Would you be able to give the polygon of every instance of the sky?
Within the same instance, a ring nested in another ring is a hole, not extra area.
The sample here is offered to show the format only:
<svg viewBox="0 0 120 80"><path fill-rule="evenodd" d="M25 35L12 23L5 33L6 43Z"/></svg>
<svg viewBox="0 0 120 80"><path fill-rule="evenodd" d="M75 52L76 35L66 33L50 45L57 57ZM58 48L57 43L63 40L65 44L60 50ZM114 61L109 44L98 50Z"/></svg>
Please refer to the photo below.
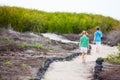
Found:
<svg viewBox="0 0 120 80"><path fill-rule="evenodd" d="M109 16L115 19L120 20L120 0L0 0L0 5L2 6L6 5L7 6L14 6L21 7L25 8L34 9L40 10L48 12L69 12L84 13L99 14L105 16Z"/></svg>

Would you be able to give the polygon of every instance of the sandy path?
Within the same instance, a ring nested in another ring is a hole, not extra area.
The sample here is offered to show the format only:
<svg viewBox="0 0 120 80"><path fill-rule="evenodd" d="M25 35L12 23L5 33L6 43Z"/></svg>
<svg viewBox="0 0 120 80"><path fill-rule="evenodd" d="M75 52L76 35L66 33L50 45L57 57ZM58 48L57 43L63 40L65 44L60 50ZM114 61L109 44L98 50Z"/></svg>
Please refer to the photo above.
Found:
<svg viewBox="0 0 120 80"><path fill-rule="evenodd" d="M91 80L92 73L90 72L93 72L95 63L95 60L99 57L104 57L111 53L113 53L117 51L117 48L116 47L112 47L106 46L105 45L101 47L103 48L101 53L97 54L95 53L95 49L94 47L96 46L92 45L92 54L87 56L87 62L86 64L82 64L81 61L81 56L80 56L76 58L71 61L57 62L52 63L48 69L48 70L45 74L44 78L41 80Z"/></svg>
<svg viewBox="0 0 120 80"><path fill-rule="evenodd" d="M87 55L87 63L85 64L80 63L82 62L81 60L81 56L79 56L71 61L57 62L53 62L48 69L44 76L42 80L91 80L92 76L92 73L90 72L93 72L95 63L95 60L99 57L105 57L109 54L114 53L118 51L117 48L118 47L111 47L104 45L101 46L101 51L98 55L98 53L95 53L95 45L92 45L92 48L91 55Z"/></svg>

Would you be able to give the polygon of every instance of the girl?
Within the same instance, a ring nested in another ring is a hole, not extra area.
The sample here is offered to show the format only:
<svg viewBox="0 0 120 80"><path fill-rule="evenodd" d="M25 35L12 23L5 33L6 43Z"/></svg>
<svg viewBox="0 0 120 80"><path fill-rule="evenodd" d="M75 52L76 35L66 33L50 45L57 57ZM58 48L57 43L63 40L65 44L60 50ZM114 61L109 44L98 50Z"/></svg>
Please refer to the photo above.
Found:
<svg viewBox="0 0 120 80"><path fill-rule="evenodd" d="M82 63L85 63L86 61L87 50L88 48L89 42L89 38L86 36L87 34L86 30L85 32L84 30L81 34L82 37L80 37L80 42L79 46L82 54Z"/></svg>

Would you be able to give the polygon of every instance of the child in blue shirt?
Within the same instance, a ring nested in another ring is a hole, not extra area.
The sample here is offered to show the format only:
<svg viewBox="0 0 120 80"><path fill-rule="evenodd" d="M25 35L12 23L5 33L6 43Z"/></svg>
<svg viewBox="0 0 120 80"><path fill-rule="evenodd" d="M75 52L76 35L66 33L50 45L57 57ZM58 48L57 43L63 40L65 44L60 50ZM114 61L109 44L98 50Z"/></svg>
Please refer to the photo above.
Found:
<svg viewBox="0 0 120 80"><path fill-rule="evenodd" d="M98 28L97 26L96 31L94 34L94 40L96 44L96 52L99 53L100 51L101 42L102 32L101 33L99 26Z"/></svg>

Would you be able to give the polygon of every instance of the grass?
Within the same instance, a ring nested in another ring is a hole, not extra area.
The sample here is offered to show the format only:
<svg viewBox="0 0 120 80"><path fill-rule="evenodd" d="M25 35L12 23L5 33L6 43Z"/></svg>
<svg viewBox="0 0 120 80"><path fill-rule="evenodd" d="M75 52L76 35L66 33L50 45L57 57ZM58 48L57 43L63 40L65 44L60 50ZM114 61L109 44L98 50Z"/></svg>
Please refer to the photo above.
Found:
<svg viewBox="0 0 120 80"><path fill-rule="evenodd" d="M7 65L10 65L12 63L9 61L5 61L6 66Z"/></svg>
<svg viewBox="0 0 120 80"><path fill-rule="evenodd" d="M22 42L17 42L17 45L23 47L34 47L38 49L42 49L43 47L41 44L35 41L30 42L32 43Z"/></svg>
<svg viewBox="0 0 120 80"><path fill-rule="evenodd" d="M53 50L53 48L52 47L48 47L48 50Z"/></svg>
<svg viewBox="0 0 120 80"><path fill-rule="evenodd" d="M10 41L9 37L5 37L4 40L5 38L5 42L10 42Z"/></svg>
<svg viewBox="0 0 120 80"><path fill-rule="evenodd" d="M23 64L25 63L21 64L22 67L26 67L27 65L28 64Z"/></svg>
<svg viewBox="0 0 120 80"><path fill-rule="evenodd" d="M120 64L120 53L116 54L111 54L109 55L105 58L104 59L105 62L110 62ZM118 47L117 47L120 52L120 44L118 44Z"/></svg>
<svg viewBox="0 0 120 80"><path fill-rule="evenodd" d="M34 47L38 49L42 49L43 48L42 44L38 43L40 42L32 41L28 43L29 42L24 42L16 41L16 45L23 47ZM0 45L4 43L8 43L6 44L10 43L14 43L14 41L8 37L5 37L4 40L0 40Z"/></svg>
<svg viewBox="0 0 120 80"><path fill-rule="evenodd" d="M111 54L106 57L108 58L104 58L105 63L106 62L110 62L120 64L120 53L116 54L115 56L115 54Z"/></svg>
<svg viewBox="0 0 120 80"><path fill-rule="evenodd" d="M5 44L13 43L14 42L13 39L11 39L7 36L2 39L0 39L0 45Z"/></svg>
<svg viewBox="0 0 120 80"><path fill-rule="evenodd" d="M38 49L42 49L44 47L39 43L34 41L29 45L35 47Z"/></svg>
<svg viewBox="0 0 120 80"><path fill-rule="evenodd" d="M117 47L120 52L120 44L118 44L118 47Z"/></svg>

